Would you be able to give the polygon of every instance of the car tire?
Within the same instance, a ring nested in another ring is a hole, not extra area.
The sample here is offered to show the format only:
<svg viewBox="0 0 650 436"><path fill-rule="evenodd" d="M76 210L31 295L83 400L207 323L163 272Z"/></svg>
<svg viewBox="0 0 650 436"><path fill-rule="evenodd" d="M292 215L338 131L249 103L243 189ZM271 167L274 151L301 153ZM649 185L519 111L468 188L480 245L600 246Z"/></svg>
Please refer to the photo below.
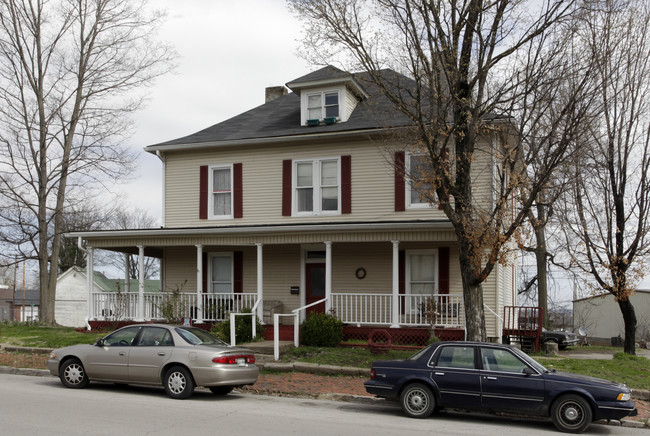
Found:
<svg viewBox="0 0 650 436"><path fill-rule="evenodd" d="M71 358L63 362L59 371L59 377L63 385L68 388L79 389L87 387L89 383L89 379L81 362L81 361L75 358Z"/></svg>
<svg viewBox="0 0 650 436"><path fill-rule="evenodd" d="M231 386L212 386L208 388L213 394L221 396L229 394L233 389L235 387Z"/></svg>
<svg viewBox="0 0 650 436"><path fill-rule="evenodd" d="M420 383L413 383L406 386L403 390L400 397L400 404L405 414L410 417L423 419L429 417L433 412L435 408L435 398L433 393L429 387Z"/></svg>
<svg viewBox="0 0 650 436"><path fill-rule="evenodd" d="M195 384L192 376L189 370L182 366L174 366L168 370L165 374L163 383L166 394L171 398L176 399L185 399L191 396L195 388Z"/></svg>
<svg viewBox="0 0 650 436"><path fill-rule="evenodd" d="M553 404L551 408L551 417L556 428L561 431L569 433L580 433L586 430L591 424L593 414L590 404L581 396L573 394L566 394L559 397Z"/></svg>

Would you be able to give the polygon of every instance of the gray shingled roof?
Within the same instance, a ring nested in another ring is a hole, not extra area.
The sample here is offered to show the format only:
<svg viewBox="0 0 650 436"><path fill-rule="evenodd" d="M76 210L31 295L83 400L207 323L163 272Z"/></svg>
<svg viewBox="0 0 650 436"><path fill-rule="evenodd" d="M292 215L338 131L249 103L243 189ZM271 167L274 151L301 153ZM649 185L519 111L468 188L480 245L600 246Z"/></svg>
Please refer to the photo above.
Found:
<svg viewBox="0 0 650 436"><path fill-rule="evenodd" d="M311 127L301 126L300 103L299 96L294 93L290 93L222 122L190 135L150 146L148 147L159 147L212 142L219 142L317 134L376 129L408 125L410 121L390 103L367 78L366 73L354 74L344 72L334 67L325 67L290 82L290 84L335 78L354 77L363 87L370 97L358 104L347 122ZM391 83L412 84L410 79L391 70L382 70L382 74L391 78Z"/></svg>

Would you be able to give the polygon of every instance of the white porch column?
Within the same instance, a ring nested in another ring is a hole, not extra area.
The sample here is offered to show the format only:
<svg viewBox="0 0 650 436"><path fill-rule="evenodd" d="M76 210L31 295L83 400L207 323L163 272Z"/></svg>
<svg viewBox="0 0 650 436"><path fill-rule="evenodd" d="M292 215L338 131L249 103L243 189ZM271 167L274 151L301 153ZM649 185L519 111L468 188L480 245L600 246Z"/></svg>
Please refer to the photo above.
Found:
<svg viewBox="0 0 650 436"><path fill-rule="evenodd" d="M144 246L140 245L138 248L139 281L138 290L138 298L137 321L145 321L144 314L144 279L145 275L144 266Z"/></svg>
<svg viewBox="0 0 650 436"><path fill-rule="evenodd" d="M392 314L391 327L399 327L399 241L391 241L393 246L393 253L392 258L393 262L392 275Z"/></svg>
<svg viewBox="0 0 650 436"><path fill-rule="evenodd" d="M263 243L256 243L257 251L257 298L259 302L257 309L257 318L263 321ZM255 320L253 320L253 325L255 325Z"/></svg>
<svg viewBox="0 0 650 436"><path fill-rule="evenodd" d="M196 245L197 251L197 303L196 318L195 323L199 324L203 323L203 258L203 245Z"/></svg>
<svg viewBox="0 0 650 436"><path fill-rule="evenodd" d="M330 314L332 304L331 300L332 284L332 241L325 241L326 253L325 281L325 298L327 298L325 305L325 313Z"/></svg>
<svg viewBox="0 0 650 436"><path fill-rule="evenodd" d="M88 320L92 320L95 318L94 307L93 295L94 289L94 264L93 266L94 258L94 250L92 247L88 247L86 251L87 251L87 276L88 298L87 310L88 314Z"/></svg>
<svg viewBox="0 0 650 436"><path fill-rule="evenodd" d="M123 291L127 293L130 292L130 255L127 253L124 254L125 268L125 273L124 280L125 278L125 283Z"/></svg>

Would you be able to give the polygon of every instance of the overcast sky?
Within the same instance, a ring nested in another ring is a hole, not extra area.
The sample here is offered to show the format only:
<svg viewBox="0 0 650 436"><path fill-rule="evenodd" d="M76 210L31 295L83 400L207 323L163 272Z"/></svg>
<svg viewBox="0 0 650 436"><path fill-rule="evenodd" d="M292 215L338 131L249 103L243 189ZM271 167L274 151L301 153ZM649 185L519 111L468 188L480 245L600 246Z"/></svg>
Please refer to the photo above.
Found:
<svg viewBox="0 0 650 436"><path fill-rule="evenodd" d="M230 118L264 103L265 87L282 85L313 70L297 53L301 26L297 19L290 13L284 0L150 0L150 6L167 10L168 15L159 37L173 46L179 55L177 73L159 78L149 92L149 100L145 108L135 115L135 132L128 142L138 153L138 175L129 185L118 185L115 190L122 193L127 206L146 209L150 215L160 218L162 213L162 165L158 158L143 151L143 147L184 136Z"/></svg>

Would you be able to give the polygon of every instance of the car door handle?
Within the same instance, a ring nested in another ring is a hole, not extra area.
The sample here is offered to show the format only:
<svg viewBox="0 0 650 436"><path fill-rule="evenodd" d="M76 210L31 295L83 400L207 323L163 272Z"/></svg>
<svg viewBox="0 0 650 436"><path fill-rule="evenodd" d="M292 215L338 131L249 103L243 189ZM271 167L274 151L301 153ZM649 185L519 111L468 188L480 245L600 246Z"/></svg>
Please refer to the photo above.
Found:
<svg viewBox="0 0 650 436"><path fill-rule="evenodd" d="M497 380L497 377L485 377L485 379L490 380Z"/></svg>
<svg viewBox="0 0 650 436"><path fill-rule="evenodd" d="M127 354L124 352L119 352L118 354L121 356L125 356Z"/></svg>
<svg viewBox="0 0 650 436"><path fill-rule="evenodd" d="M443 372L435 372L434 375L439 376L443 376L446 374Z"/></svg>
<svg viewBox="0 0 650 436"><path fill-rule="evenodd" d="M164 356L167 354L164 352L158 352L157 355L160 356Z"/></svg>

